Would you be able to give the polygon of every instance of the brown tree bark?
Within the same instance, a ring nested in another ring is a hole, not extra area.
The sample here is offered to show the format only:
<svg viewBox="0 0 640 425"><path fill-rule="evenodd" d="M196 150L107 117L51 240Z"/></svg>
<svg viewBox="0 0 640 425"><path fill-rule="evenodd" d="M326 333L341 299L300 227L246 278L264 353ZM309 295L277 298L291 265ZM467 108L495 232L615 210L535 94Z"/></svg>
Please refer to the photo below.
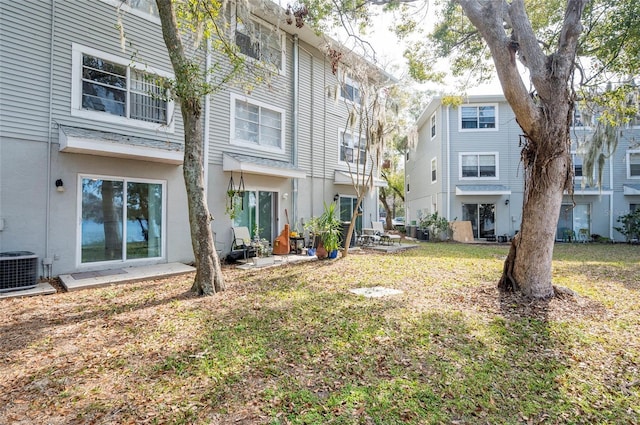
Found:
<svg viewBox="0 0 640 425"><path fill-rule="evenodd" d="M212 295L225 289L225 285L219 260L215 247L210 226L211 216L207 206L204 179L204 154L203 131L201 119L202 101L198 86L204 83L204 75L198 74L199 68L189 60L184 48L180 34L175 12L171 0L156 0L162 26L163 35L176 77L176 95L179 100L184 124L184 154L183 173L188 200L190 230L196 268L196 275L191 290L201 295Z"/></svg>
<svg viewBox="0 0 640 425"><path fill-rule="evenodd" d="M569 81L574 68L578 37L582 29L580 20L587 0L568 0L563 26L555 50L546 55L540 46L527 16L523 0L514 0L509 3L503 0L456 0L487 43L493 57L499 79L505 95L523 132L522 160L525 180L522 223L519 235L513 240L510 252L505 262L503 274L498 286L504 290L518 290L530 298L548 298L554 295L551 270L555 233L564 191L572 192L573 173L571 164L569 126L573 108L573 96ZM528 68L535 91L531 93L526 89L516 65L517 58ZM508 35L505 27L510 27Z"/></svg>

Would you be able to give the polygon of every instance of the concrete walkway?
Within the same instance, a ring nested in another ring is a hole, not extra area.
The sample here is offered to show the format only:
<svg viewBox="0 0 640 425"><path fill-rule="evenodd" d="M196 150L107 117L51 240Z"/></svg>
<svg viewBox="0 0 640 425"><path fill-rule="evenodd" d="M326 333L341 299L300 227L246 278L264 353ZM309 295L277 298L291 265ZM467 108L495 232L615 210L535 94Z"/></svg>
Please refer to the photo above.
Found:
<svg viewBox="0 0 640 425"><path fill-rule="evenodd" d="M194 272L195 268L182 263L171 263L134 267L126 267L117 269L87 272L83 272L61 275L59 277L63 286L69 291L73 291L88 288L104 286L111 284L116 284L153 278L153 279Z"/></svg>

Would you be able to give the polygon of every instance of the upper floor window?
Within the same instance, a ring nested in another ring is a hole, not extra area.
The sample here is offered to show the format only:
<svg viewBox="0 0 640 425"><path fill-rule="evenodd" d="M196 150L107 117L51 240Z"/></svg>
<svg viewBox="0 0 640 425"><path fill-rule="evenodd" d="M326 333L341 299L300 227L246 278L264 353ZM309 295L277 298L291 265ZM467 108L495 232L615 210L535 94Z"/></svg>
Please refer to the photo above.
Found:
<svg viewBox="0 0 640 425"><path fill-rule="evenodd" d="M640 178L640 151L627 151L627 178L631 179L635 179Z"/></svg>
<svg viewBox="0 0 640 425"><path fill-rule="evenodd" d="M129 60L96 51L92 49L73 45L72 115L148 128L157 129L158 125L167 126L172 130L173 102L169 101L165 82L172 77L167 73L153 70L143 65L133 63Z"/></svg>
<svg viewBox="0 0 640 425"><path fill-rule="evenodd" d="M430 126L431 136L432 140L435 136L436 134L436 114L434 113L431 117L430 122Z"/></svg>
<svg viewBox="0 0 640 425"><path fill-rule="evenodd" d="M472 130L497 129L497 109L496 105L467 105L463 106L460 106L460 130Z"/></svg>
<svg viewBox="0 0 640 425"><path fill-rule="evenodd" d="M120 9L150 20L159 22L159 15L155 0L101 0Z"/></svg>
<svg viewBox="0 0 640 425"><path fill-rule="evenodd" d="M586 108L580 108L577 103L574 107L572 124L572 127L590 127L594 121L593 113Z"/></svg>
<svg viewBox="0 0 640 425"><path fill-rule="evenodd" d="M437 178L437 159L435 158L434 157L431 161L431 181L432 183L436 182Z"/></svg>
<svg viewBox="0 0 640 425"><path fill-rule="evenodd" d="M241 53L255 59L272 65L279 70L283 70L283 57L284 53L283 44L283 35L277 28L266 25L252 19L248 22L237 22L235 33L235 41Z"/></svg>
<svg viewBox="0 0 640 425"><path fill-rule="evenodd" d="M284 110L267 105L261 102L245 99L232 94L231 101L232 108L231 115L231 124L232 140L236 143L256 145L267 150L275 150L284 151L284 119L285 115Z"/></svg>
<svg viewBox="0 0 640 425"><path fill-rule="evenodd" d="M574 171L574 177L577 181L578 180L582 179L583 175L583 165L582 158L578 155L576 153L572 153L572 159Z"/></svg>
<svg viewBox="0 0 640 425"><path fill-rule="evenodd" d="M365 141L356 134L342 130L339 132L340 160L341 162L355 164L363 165L365 162L366 148Z"/></svg>
<svg viewBox="0 0 640 425"><path fill-rule="evenodd" d="M460 179L489 178L493 179L498 178L498 170L497 166L498 162L498 153L460 153Z"/></svg>
<svg viewBox="0 0 640 425"><path fill-rule="evenodd" d="M349 78L344 76L344 80L340 87L340 98L359 104L361 99L360 89L358 84Z"/></svg>

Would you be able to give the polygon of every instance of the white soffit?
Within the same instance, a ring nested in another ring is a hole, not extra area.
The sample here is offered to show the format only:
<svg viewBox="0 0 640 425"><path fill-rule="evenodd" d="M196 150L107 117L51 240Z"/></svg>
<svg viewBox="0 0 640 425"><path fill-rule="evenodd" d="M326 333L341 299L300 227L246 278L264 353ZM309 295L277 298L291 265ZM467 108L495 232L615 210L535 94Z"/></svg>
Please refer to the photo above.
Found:
<svg viewBox="0 0 640 425"><path fill-rule="evenodd" d="M64 152L130 159L179 165L183 163L184 155L181 144L129 136L95 130L61 126L59 133L60 151Z"/></svg>

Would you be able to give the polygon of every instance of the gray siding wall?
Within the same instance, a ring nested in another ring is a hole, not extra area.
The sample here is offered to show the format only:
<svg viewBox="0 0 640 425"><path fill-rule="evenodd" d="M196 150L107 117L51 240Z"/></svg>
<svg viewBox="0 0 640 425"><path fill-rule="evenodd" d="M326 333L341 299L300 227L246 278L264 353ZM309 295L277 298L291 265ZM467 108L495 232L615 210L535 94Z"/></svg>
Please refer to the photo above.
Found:
<svg viewBox="0 0 640 425"><path fill-rule="evenodd" d="M451 144L450 148L451 156L451 168L452 190L455 190L455 185L462 184L499 184L508 186L512 190L518 190L521 186L521 180L518 176L519 160L520 156L519 137L522 132L516 121L512 111L506 102L501 102L497 104L498 118L498 130L459 131L460 108L451 108L450 112ZM459 154L465 152L497 152L499 156L498 179L460 179L460 167ZM469 105L478 105L496 103L495 101L484 101L474 99Z"/></svg>
<svg viewBox="0 0 640 425"><path fill-rule="evenodd" d="M56 1L55 21L53 115L54 121L58 124L118 133L134 136L150 138L160 138L179 143L183 143L182 120L179 106L176 102L174 114L175 131L171 134L160 127L156 130L143 129L134 125L116 125L106 122L73 116L71 114L72 54L72 44L74 43L128 60L173 74L172 68L162 36L160 24L132 14L126 14L121 18L127 40L125 52L121 50L120 34L116 26L118 19L115 7L101 1L80 0L78 1Z"/></svg>
<svg viewBox="0 0 640 425"><path fill-rule="evenodd" d="M0 123L0 132L3 137L41 141L46 141L48 132L50 72L50 47L51 8L50 1L22 1L0 2L0 14L2 22L0 27L0 105L2 112L2 119Z"/></svg>

